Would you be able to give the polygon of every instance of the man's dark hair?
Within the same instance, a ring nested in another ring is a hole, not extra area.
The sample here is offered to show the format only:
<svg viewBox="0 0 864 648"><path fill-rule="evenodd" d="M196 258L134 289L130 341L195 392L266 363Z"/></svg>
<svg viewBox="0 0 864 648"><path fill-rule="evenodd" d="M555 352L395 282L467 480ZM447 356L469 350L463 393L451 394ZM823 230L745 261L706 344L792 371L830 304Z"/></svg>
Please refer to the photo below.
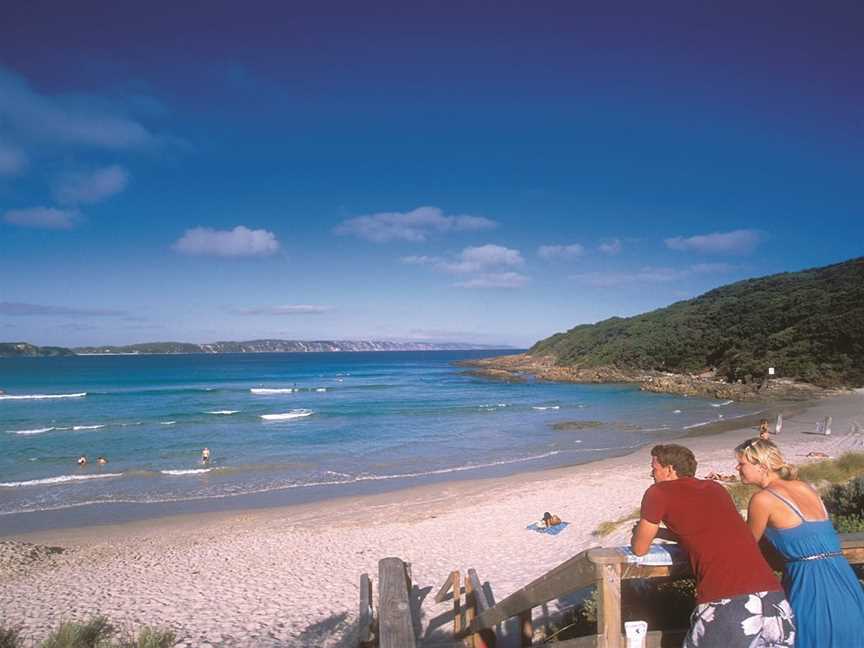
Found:
<svg viewBox="0 0 864 648"><path fill-rule="evenodd" d="M661 466L666 467L671 466L679 477L691 477L695 476L697 466L697 462L693 453L690 449L680 445L674 444L664 444L654 446L651 451L651 455L657 459Z"/></svg>

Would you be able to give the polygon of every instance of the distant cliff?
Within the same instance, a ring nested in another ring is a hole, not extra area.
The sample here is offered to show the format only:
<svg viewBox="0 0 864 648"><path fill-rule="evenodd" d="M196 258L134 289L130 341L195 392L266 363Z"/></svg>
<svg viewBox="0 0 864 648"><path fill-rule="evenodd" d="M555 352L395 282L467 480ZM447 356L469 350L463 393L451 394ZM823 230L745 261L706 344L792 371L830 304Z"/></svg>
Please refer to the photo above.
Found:
<svg viewBox="0 0 864 648"><path fill-rule="evenodd" d="M406 351L429 351L452 350L497 349L507 347L456 343L441 343L356 340L321 340L313 341L268 339L238 342L232 341L223 341L205 344L198 344L174 342L156 342L122 346L77 347L72 350L77 354L149 354L256 353L309 352Z"/></svg>
<svg viewBox="0 0 864 648"><path fill-rule="evenodd" d="M73 351L67 348L49 346L41 347L22 342L15 343L0 343L0 357L34 357L57 356L70 356L75 355Z"/></svg>

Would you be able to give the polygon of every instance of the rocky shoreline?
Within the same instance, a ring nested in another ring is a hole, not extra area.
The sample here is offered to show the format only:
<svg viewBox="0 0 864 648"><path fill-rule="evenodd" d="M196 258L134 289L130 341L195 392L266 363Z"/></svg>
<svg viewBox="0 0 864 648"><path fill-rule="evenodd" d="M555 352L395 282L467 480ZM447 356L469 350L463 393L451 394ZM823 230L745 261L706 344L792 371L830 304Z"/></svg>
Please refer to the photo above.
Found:
<svg viewBox="0 0 864 648"><path fill-rule="evenodd" d="M594 384L617 383L636 383L642 391L743 401L766 400L782 400L803 401L835 395L842 391L825 389L810 384L779 378L759 383L731 383L718 379L709 371L697 375L623 369L609 366L593 367L566 366L558 365L553 355L535 356L526 354L518 354L481 359L460 361L456 365L468 368L467 373L481 377L520 383L530 377L546 381Z"/></svg>

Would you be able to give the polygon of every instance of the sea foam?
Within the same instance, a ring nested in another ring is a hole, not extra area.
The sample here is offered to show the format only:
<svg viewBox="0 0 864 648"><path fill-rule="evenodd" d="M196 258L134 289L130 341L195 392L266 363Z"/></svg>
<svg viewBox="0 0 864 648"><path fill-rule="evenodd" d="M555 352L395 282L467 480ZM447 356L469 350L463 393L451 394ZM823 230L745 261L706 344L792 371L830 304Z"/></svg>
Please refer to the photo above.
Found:
<svg viewBox="0 0 864 648"><path fill-rule="evenodd" d="M100 424L96 425L76 425L72 427L72 431L88 430L99 429L106 427L104 424Z"/></svg>
<svg viewBox="0 0 864 648"><path fill-rule="evenodd" d="M11 434L22 435L31 435L40 434L52 431L56 427L46 427L44 428L31 429L23 430L7 430L7 433Z"/></svg>
<svg viewBox="0 0 864 648"><path fill-rule="evenodd" d="M88 392L81 392L83 393L61 394L32 394L18 395L0 394L0 400L26 400L35 399L39 400L44 399L81 398L86 396Z"/></svg>
<svg viewBox="0 0 864 648"><path fill-rule="evenodd" d="M201 474L210 472L213 468L203 468L201 469L186 469L164 470L160 471L162 474L174 476L181 476L186 475Z"/></svg>
<svg viewBox="0 0 864 648"><path fill-rule="evenodd" d="M239 410L216 410L214 411L208 411L204 413L206 413L214 415L231 415L235 414L239 412Z"/></svg>
<svg viewBox="0 0 864 648"><path fill-rule="evenodd" d="M105 474L85 475L65 475L54 477L24 481L16 482L0 482L0 487L12 488L21 487L43 485L49 485L77 481L108 478L113 477L121 477L123 473L103 473Z"/></svg>
<svg viewBox="0 0 864 648"><path fill-rule="evenodd" d="M252 388L249 390L252 394L261 395L272 395L281 394L292 393L299 390L293 388Z"/></svg>
<svg viewBox="0 0 864 648"><path fill-rule="evenodd" d="M261 415L260 418L267 421L272 421L289 420L299 418L307 417L315 413L311 410L305 409L297 409L287 413L267 414Z"/></svg>

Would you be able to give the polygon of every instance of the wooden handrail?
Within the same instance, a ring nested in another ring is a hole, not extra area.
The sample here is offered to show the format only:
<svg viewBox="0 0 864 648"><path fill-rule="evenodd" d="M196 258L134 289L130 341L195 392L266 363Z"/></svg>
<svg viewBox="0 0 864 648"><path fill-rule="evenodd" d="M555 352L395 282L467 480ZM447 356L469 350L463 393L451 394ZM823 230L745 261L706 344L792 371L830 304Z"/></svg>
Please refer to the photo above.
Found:
<svg viewBox="0 0 864 648"><path fill-rule="evenodd" d="M592 585L596 582L596 571L594 565L588 561L586 550L569 559L477 616L472 621L470 626L464 631L477 632L482 629L492 628L498 624L512 617L564 595Z"/></svg>
<svg viewBox="0 0 864 648"><path fill-rule="evenodd" d="M597 547L581 552L510 595L495 605L479 613L458 636L463 636L489 629L513 617L524 615L534 608L599 582L605 569L614 577L614 572L620 572L620 579L667 577L682 577L691 575L689 562L683 556L668 566L657 566L628 563L626 555L616 548ZM843 554L851 564L864 564L864 533L839 534ZM617 606L617 619L620 624L620 599L609 596L605 606L602 595L598 602L598 631L602 632L600 625L604 618L610 627L615 624L616 612L603 609L610 604ZM603 644L608 646L623 645L619 630L614 637L607 636Z"/></svg>

